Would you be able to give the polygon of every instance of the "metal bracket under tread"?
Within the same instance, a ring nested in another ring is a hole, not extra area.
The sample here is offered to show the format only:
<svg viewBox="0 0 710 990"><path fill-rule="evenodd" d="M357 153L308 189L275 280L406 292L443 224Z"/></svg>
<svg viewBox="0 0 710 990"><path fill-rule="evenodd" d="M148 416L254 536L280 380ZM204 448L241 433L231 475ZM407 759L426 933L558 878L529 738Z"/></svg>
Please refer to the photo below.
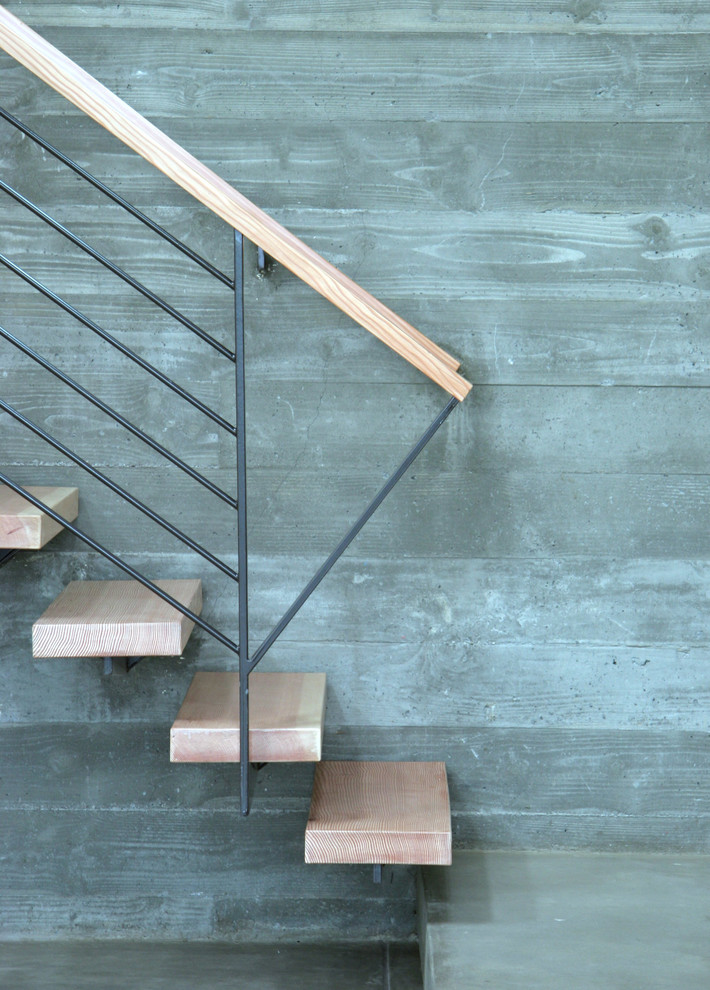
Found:
<svg viewBox="0 0 710 990"><path fill-rule="evenodd" d="M0 553L0 567L2 567L13 559L17 552L17 549L10 549Z"/></svg>

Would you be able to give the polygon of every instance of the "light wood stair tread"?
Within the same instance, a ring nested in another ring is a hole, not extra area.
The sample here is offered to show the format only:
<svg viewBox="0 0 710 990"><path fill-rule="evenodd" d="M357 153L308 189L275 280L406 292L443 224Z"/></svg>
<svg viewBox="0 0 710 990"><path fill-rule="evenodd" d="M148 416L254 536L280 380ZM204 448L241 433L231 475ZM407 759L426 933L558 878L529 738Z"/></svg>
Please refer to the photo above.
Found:
<svg viewBox="0 0 710 990"><path fill-rule="evenodd" d="M75 581L70 583L33 625L33 657L124 657L180 655L195 624L137 581ZM201 581L197 579L156 580L156 585L196 614L200 613L202 605Z"/></svg>
<svg viewBox="0 0 710 990"><path fill-rule="evenodd" d="M249 759L254 762L307 762L320 760L321 755L325 710L326 675L322 673L295 673L255 672L249 676ZM234 672L198 672L194 677L185 699L171 730L171 762L238 762L240 758L239 674Z"/></svg>
<svg viewBox="0 0 710 990"><path fill-rule="evenodd" d="M375 864L398 863L437 865L449 865L451 861L451 822L446 768L443 762L343 762L322 762L316 766L313 793L305 841L305 859L307 863L364 863Z"/></svg>
<svg viewBox="0 0 710 990"><path fill-rule="evenodd" d="M44 512L27 501L6 485L1 485L0 490L0 549L39 550L64 528ZM74 487L42 486L26 486L26 490L70 522L78 516L78 489Z"/></svg>

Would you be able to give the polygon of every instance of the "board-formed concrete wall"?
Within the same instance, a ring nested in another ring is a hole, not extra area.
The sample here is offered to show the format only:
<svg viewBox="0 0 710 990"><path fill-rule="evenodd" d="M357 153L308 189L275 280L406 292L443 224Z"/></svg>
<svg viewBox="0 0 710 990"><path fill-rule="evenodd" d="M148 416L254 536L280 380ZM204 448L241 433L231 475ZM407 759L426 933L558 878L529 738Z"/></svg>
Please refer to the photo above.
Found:
<svg viewBox="0 0 710 990"><path fill-rule="evenodd" d="M135 0L124 3L11 2L7 6L418 328L459 357L475 388L265 660L264 669L325 670L329 678L325 757L447 760L456 840L458 846L662 850L707 850L710 555L708 446L710 363L708 15L692 3L602 5L554 2L538 12L517 3L323 1L319 3ZM195 634L178 661L155 660L105 678L99 661L30 659L30 625L69 579L115 574L65 533L47 551L16 560L0 573L1 937L64 935L272 938L276 935L406 935L414 929L412 872L402 869L377 888L367 867L305 867L302 849L312 770L269 766L258 775L250 818L240 819L235 768L169 765L168 730L195 670L228 668L230 660L207 635ZM252 633L258 642L439 409L445 395L282 269L261 280L249 251L247 326ZM2 269L2 323L225 487L234 487L234 444ZM1 248L203 398L232 415L232 374L210 351L3 198ZM233 521L225 509L3 343L0 347L1 394L215 550L229 552ZM113 208L4 124L0 132L0 172L226 342L230 332L230 296ZM3 55L0 101L178 235L228 269L231 240L225 226ZM221 578L4 416L1 421L0 464L20 482L80 484L82 526L153 577L203 576L206 616L233 629L234 596Z"/></svg>

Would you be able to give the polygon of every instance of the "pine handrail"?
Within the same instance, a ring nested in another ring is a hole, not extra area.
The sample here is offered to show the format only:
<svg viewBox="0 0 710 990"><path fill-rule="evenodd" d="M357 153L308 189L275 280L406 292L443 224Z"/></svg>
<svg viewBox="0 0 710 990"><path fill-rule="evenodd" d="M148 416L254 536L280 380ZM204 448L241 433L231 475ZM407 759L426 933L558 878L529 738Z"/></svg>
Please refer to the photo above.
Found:
<svg viewBox="0 0 710 990"><path fill-rule="evenodd" d="M472 385L458 373L459 362L396 314L231 186L5 8L0 5L0 45L7 53L170 178L200 202L253 242L460 401L464 399Z"/></svg>

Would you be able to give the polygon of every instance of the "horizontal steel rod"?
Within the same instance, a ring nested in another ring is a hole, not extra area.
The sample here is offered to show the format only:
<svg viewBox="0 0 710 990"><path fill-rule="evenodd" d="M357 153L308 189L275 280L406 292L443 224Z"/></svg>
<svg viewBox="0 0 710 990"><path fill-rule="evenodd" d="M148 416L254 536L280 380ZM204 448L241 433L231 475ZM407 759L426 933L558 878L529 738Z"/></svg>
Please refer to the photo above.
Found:
<svg viewBox="0 0 710 990"><path fill-rule="evenodd" d="M4 472L0 471L0 482L4 483L22 497L45 513L97 552L188 618L232 652L238 655L240 650L236 644L213 626L160 588L142 574L119 558L101 544L60 515L7 476Z"/></svg>
<svg viewBox="0 0 710 990"><path fill-rule="evenodd" d="M19 130L54 157L70 168L83 179L92 185L118 205L191 260L231 289L234 288L232 280L223 272L150 218L90 173L52 145L4 108L0 107L0 116Z"/></svg>
<svg viewBox="0 0 710 990"><path fill-rule="evenodd" d="M451 398L446 406L429 427L396 470L390 477L358 519L306 586L298 597L252 656L249 666L252 671L305 603L392 489L406 472L458 403L457 399Z"/></svg>
<svg viewBox="0 0 710 990"><path fill-rule="evenodd" d="M118 340L105 330L5 256L0 253L0 262L51 301L80 322L94 333L182 398L196 408L222 428L233 435L236 435L236 428L209 407L194 396Z"/></svg>
<svg viewBox="0 0 710 990"><path fill-rule="evenodd" d="M232 508L237 510L237 500L210 481L111 407L60 370L35 351L0 325L0 335L36 362L42 367L95 406L121 426L154 450Z"/></svg>
<svg viewBox="0 0 710 990"><path fill-rule="evenodd" d="M18 191L0 179L0 188L17 202L59 233L139 293L213 348L234 363L235 359L234 353L197 325L193 321L101 253L72 231Z"/></svg>
<svg viewBox="0 0 710 990"><path fill-rule="evenodd" d="M238 574L225 563L150 508L125 489L117 484L71 449L33 422L0 397L0 408L6 412L32 432L79 466L129 504L135 508L233 580L238 581Z"/></svg>

